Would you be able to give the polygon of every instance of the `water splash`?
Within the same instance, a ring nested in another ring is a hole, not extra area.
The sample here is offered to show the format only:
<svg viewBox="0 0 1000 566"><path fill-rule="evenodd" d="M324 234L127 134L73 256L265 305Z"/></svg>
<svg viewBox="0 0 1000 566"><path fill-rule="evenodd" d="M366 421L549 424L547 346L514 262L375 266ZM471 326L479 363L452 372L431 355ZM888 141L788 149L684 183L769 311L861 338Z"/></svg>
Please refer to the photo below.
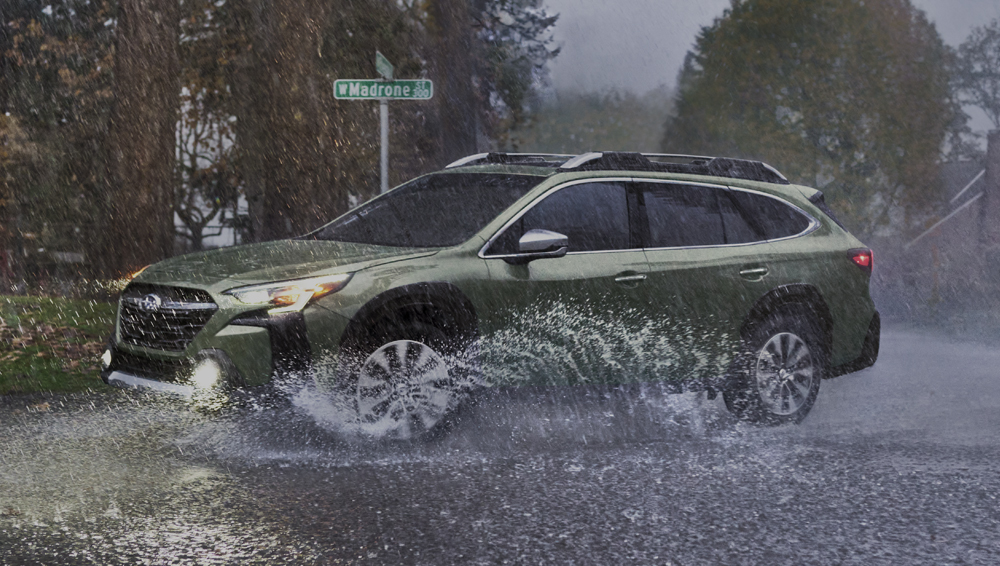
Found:
<svg viewBox="0 0 1000 566"><path fill-rule="evenodd" d="M720 328L724 326L713 316L652 319L647 311L631 309L620 312L606 310L594 303L574 304L553 302L540 306L536 311L519 313L499 331L482 339L480 347L484 379L493 385L548 384L599 384L649 381L680 384L723 375L734 355L729 338Z"/></svg>
<svg viewBox="0 0 1000 566"><path fill-rule="evenodd" d="M654 388L661 394L669 391L700 390L706 381L721 378L730 364L733 353L726 349L727 339L714 318L708 317L698 321L669 319L651 320L646 312L631 310L622 313L603 310L592 304L572 304L554 302L532 312L519 314L500 331L483 337L471 347L446 357L455 379L450 387L457 401L466 401L485 390L527 388L536 391L532 395L574 397L573 386L635 386L648 382L648 387L638 389L638 402L652 395ZM382 423L368 423L358 416L355 389L344 387L336 356L326 356L315 364L315 380L292 379L281 386L296 407L315 418L317 424L342 435L384 439L388 431ZM662 409L675 412L684 402L677 400L661 404ZM687 418L692 423L702 422L699 418Z"/></svg>

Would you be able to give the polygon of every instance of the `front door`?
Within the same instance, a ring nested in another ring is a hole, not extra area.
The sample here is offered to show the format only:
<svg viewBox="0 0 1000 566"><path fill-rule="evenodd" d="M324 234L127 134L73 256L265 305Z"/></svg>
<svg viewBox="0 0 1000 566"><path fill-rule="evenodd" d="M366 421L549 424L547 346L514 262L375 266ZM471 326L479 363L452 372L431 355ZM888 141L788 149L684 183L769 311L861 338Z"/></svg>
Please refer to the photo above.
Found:
<svg viewBox="0 0 1000 566"><path fill-rule="evenodd" d="M496 296L479 314L483 330L482 355L487 376L499 384L607 383L636 378L635 353L632 349L635 334L645 321L642 290L647 274L647 262L629 218L637 212L635 199L628 194L625 179L576 182L559 187L539 198L496 237L484 252ZM542 229L567 235L570 249L564 257L535 260L523 265L507 261L518 253L518 240L527 230Z"/></svg>

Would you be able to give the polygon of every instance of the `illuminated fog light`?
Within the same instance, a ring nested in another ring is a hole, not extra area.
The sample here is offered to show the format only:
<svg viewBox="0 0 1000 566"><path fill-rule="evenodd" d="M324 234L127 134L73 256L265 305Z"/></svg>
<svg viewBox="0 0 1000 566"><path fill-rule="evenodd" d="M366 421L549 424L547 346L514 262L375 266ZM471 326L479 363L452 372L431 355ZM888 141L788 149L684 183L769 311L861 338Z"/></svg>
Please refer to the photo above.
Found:
<svg viewBox="0 0 1000 566"><path fill-rule="evenodd" d="M112 354L110 349L106 349L102 355L100 359L102 364L102 369L107 369L110 367L112 360Z"/></svg>
<svg viewBox="0 0 1000 566"><path fill-rule="evenodd" d="M201 361L196 365L191 378L192 384L199 389L208 389L214 387L219 383L222 376L221 366L214 360L209 358Z"/></svg>

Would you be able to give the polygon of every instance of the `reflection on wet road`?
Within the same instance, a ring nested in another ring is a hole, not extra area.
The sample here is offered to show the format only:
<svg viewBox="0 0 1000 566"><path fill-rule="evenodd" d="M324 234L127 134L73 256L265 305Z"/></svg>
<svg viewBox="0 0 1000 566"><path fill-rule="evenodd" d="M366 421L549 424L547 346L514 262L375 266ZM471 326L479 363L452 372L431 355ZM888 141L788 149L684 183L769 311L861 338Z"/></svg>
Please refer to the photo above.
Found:
<svg viewBox="0 0 1000 566"><path fill-rule="evenodd" d="M468 411L450 436L423 444L376 444L339 436L316 424L313 404L209 416L167 400L120 394L26 400L18 397L0 401L0 564L154 564L519 563L920 564L1000 562L1000 371L1000 349L953 341L931 334L892 328L884 334L882 359L874 369L824 382L814 411L802 426L765 429L735 423L720 403L695 394L667 396L650 387L637 395L563 390L487 399Z"/></svg>

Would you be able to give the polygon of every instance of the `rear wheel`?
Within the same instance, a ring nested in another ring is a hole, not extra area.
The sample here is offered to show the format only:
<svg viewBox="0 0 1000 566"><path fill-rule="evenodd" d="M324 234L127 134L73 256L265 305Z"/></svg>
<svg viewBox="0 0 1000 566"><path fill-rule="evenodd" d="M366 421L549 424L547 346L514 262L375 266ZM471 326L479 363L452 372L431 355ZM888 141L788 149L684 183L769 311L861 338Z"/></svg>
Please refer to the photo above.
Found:
<svg viewBox="0 0 1000 566"><path fill-rule="evenodd" d="M729 411L743 420L773 425L801 422L809 413L817 397L820 384L828 369L824 335L806 309L789 309L770 314L750 331L740 365L742 370L737 385L724 392L724 400Z"/></svg>

